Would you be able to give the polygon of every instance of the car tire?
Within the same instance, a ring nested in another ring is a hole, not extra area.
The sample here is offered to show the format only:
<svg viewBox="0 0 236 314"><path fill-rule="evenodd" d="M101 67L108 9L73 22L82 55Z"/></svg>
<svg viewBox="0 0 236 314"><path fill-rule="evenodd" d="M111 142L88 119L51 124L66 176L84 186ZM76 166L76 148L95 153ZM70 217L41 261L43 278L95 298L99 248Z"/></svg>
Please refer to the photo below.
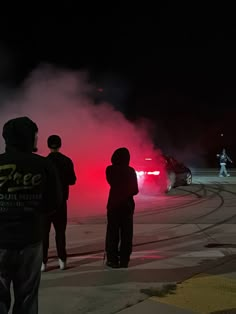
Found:
<svg viewBox="0 0 236 314"><path fill-rule="evenodd" d="M167 189L166 191L167 193L170 192L175 185L176 179L176 174L174 172L170 172L168 175L167 184Z"/></svg>
<svg viewBox="0 0 236 314"><path fill-rule="evenodd" d="M186 185L191 185L192 183L192 173L190 172L188 172L186 178Z"/></svg>

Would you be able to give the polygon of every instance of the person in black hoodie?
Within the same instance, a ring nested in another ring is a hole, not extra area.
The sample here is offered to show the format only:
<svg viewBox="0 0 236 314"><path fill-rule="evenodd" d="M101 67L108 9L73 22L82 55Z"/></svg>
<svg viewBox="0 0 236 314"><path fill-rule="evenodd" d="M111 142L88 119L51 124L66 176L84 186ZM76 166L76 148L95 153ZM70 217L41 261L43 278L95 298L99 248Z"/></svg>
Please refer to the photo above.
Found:
<svg viewBox="0 0 236 314"><path fill-rule="evenodd" d="M67 257L66 248L66 237L67 215L67 201L69 197L69 186L76 184L76 177L73 163L71 159L60 152L61 144L62 146L61 139L58 135L50 135L47 141L48 147L51 151L47 157L55 166L59 175L62 188L62 198L63 200L61 205L58 209L55 214L45 219L44 223L43 252L43 261L41 271L46 271L46 266L48 259L49 237L51 226L53 224L55 231L55 237L59 262L59 266L62 271L66 268L66 261Z"/></svg>
<svg viewBox="0 0 236 314"><path fill-rule="evenodd" d="M124 267L124 268L128 267L132 251L133 229L133 217L135 206L135 204L133 196L139 193L136 173L134 169L129 166L130 160L130 154L127 148L123 147L116 150L113 154L111 159L112 165L109 165L106 169L106 179L110 186L110 188L107 206L107 221L106 244L106 250L107 260L106 265L113 268Z"/></svg>
<svg viewBox="0 0 236 314"><path fill-rule="evenodd" d="M42 256L42 243L41 220L43 216L52 214L60 205L60 183L55 168L46 158L33 153L37 151L37 135L38 129L36 124L27 117L21 117L10 120L4 125L2 134L6 144L5 153L0 154L0 314L8 313L11 303L10 285L13 283L14 296L14 301L13 313L38 314L38 291L40 283Z"/></svg>

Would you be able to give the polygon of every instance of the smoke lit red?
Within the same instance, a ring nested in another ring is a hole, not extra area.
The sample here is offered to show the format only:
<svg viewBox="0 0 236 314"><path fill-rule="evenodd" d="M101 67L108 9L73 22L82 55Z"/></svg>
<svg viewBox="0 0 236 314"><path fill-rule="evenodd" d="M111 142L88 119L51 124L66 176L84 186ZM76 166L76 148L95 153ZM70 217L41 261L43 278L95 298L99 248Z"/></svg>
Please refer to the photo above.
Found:
<svg viewBox="0 0 236 314"><path fill-rule="evenodd" d="M164 168L159 152L155 152L144 128L131 123L124 118L123 114L115 110L108 104L95 105L90 93L93 87L88 84L87 75L59 71L52 68L45 67L34 72L26 82L20 94L18 93L15 98L6 104L1 113L2 126L6 120L21 115L27 115L37 123L39 128L39 154L45 155L49 152L46 145L48 136L52 134L60 135L63 143L61 152L66 154L73 160L77 176L77 184L70 189L69 216L84 216L106 212L106 204L109 188L105 178L105 168L109 164L113 151L119 147L126 147L130 150L131 158L131 165L136 169L147 156L152 156L158 166L147 171L156 173L152 176L163 178ZM0 147L4 148L3 141ZM158 176L156 171L160 172Z"/></svg>

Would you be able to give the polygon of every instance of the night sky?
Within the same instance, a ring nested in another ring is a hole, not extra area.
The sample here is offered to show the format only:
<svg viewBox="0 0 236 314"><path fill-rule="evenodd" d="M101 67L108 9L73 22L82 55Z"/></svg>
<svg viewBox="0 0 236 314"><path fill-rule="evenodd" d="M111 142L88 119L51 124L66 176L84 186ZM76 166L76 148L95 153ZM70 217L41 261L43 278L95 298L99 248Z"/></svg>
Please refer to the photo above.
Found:
<svg viewBox="0 0 236 314"><path fill-rule="evenodd" d="M72 13L64 16L49 15L39 18L35 17L20 20L16 25L9 17L1 18L0 55L0 86L9 87L18 86L31 71L41 63L48 63L75 70L89 70L96 85L103 88L104 92L99 96L109 101L126 115L127 119L134 120L144 117L150 119L157 125L159 140L163 146L167 135L180 147L199 139L206 150L208 146L210 154L225 146L236 153L234 142L236 127L235 118L236 106L236 27L234 23L233 10L224 11L211 8L207 10L190 8L186 11L179 7L163 7L152 16L99 16L77 16ZM224 138L219 136L224 132Z"/></svg>

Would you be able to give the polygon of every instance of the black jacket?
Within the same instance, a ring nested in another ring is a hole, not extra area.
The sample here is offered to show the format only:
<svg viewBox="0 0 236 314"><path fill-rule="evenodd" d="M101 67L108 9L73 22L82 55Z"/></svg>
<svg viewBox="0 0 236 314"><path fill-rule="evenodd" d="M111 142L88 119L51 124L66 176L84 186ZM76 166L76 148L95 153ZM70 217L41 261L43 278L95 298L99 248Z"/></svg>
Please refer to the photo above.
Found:
<svg viewBox="0 0 236 314"><path fill-rule="evenodd" d="M112 156L112 164L106 168L106 179L110 186L110 188L107 206L108 211L123 210L129 210L133 211L135 206L133 196L138 194L139 191L138 188L137 178L135 170L129 166L130 157L129 152L126 148L121 148L116 150Z"/></svg>
<svg viewBox="0 0 236 314"><path fill-rule="evenodd" d="M62 194L63 200L68 200L69 196L69 187L70 185L74 185L76 182L76 177L72 160L70 158L59 152L51 152L47 157L55 166L57 170L58 174L60 178L62 189Z"/></svg>
<svg viewBox="0 0 236 314"><path fill-rule="evenodd" d="M221 163L225 163L225 165L228 161L232 162L231 158L225 153L221 153L223 154L219 154L219 162Z"/></svg>
<svg viewBox="0 0 236 314"><path fill-rule="evenodd" d="M54 166L44 157L28 152L20 152L12 148L8 148L4 154L0 154L0 248L21 248L41 241L42 237L41 232L41 220L42 216L51 214L60 206L61 200L61 192L59 179Z"/></svg>

